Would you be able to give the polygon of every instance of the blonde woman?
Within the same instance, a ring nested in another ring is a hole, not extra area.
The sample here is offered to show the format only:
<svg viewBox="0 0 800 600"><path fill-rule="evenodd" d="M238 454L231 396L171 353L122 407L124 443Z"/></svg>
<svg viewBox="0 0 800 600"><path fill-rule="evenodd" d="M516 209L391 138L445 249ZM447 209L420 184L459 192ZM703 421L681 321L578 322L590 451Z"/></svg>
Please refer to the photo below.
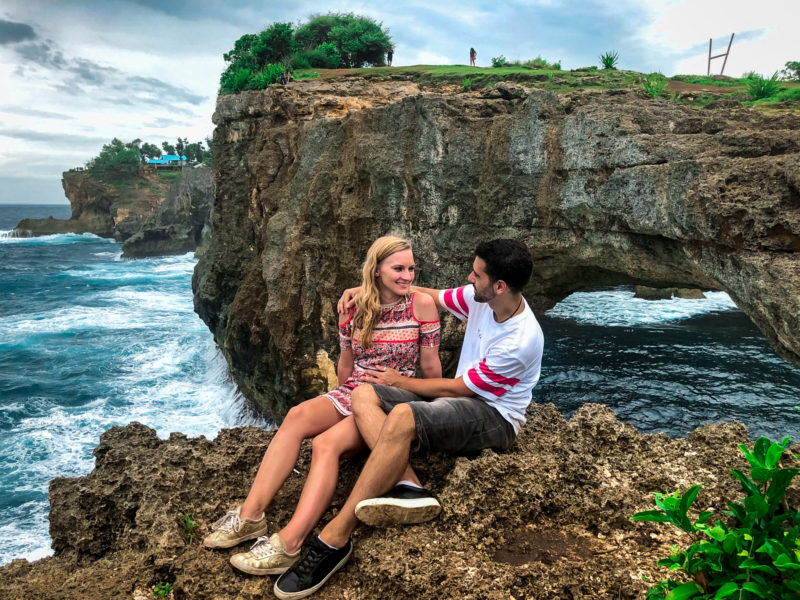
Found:
<svg viewBox="0 0 800 600"><path fill-rule="evenodd" d="M329 505L336 488L340 459L354 455L366 447L352 416L350 399L352 390L363 382L366 370L390 367L409 377L413 377L418 364L425 378L441 378L441 366L438 354L439 338L439 316L434 302L430 295L410 292L415 275L414 259L410 243L396 236L385 236L376 240L369 249L362 270L361 292L354 309L338 318L341 351L337 372L340 385L327 393L291 408L266 451L248 496L239 508L228 512L212 526L213 532L204 539L204 546L212 548L229 548L245 541L258 538L249 551L231 556L231 563L239 570L256 575L281 574L298 559L303 542ZM293 517L283 529L268 538L265 510L296 464L302 440L313 437L312 459L308 477Z"/></svg>

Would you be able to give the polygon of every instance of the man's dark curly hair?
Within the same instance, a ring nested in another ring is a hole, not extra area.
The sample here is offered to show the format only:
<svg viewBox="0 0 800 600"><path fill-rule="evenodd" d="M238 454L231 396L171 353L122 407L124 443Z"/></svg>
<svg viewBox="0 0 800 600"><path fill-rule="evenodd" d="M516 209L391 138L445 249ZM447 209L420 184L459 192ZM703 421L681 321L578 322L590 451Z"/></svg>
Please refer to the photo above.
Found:
<svg viewBox="0 0 800 600"><path fill-rule="evenodd" d="M529 280L532 272L532 260L529 249L524 243L510 239L497 239L487 242L480 242L475 251L475 255L483 260L486 264L486 273L493 282L501 280L505 282L513 292L521 292Z"/></svg>

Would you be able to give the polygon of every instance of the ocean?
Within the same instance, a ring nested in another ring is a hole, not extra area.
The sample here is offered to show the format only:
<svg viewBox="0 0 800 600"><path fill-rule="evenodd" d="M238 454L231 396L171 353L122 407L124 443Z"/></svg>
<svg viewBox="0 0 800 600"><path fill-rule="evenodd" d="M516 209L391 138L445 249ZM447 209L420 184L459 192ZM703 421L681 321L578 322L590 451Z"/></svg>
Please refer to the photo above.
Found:
<svg viewBox="0 0 800 600"><path fill-rule="evenodd" d="M227 367L206 327L193 312L190 282L196 260L191 255L130 261L121 259L121 244L88 234L15 239L6 235L21 218L69 217L69 206L0 206L0 540L0 565L18 557L34 559L49 555L47 485L52 477L86 475L93 467L92 452L103 430L135 420L154 428L163 439L172 431L213 438L220 429L245 424L270 425L252 413L227 375ZM576 292L539 318L546 337L541 380L534 393L535 402L553 402L567 417L585 402L604 403L642 431L681 436L704 423L734 420L747 424L750 435L800 439L800 414L797 410L800 371L777 356L758 330L724 293L713 292L704 300L639 301L628 288Z"/></svg>
<svg viewBox="0 0 800 600"><path fill-rule="evenodd" d="M103 430L135 420L153 428L164 439L173 431L213 438L220 429L243 424L267 425L263 420L253 416L227 375L227 367L207 328L193 311L191 281L195 260L191 255L130 261L121 259L121 244L89 234L67 234L24 239L3 237L23 218L69 218L69 206L0 206L0 540L0 565L18 557L34 559L49 555L47 483L56 476L82 476L93 468L92 452Z"/></svg>

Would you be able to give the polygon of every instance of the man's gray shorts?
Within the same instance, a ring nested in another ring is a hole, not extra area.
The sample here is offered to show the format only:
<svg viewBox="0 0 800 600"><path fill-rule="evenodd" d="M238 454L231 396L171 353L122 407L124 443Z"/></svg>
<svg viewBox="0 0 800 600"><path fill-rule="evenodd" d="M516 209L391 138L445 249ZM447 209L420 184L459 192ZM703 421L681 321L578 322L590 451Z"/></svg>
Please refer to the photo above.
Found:
<svg viewBox="0 0 800 600"><path fill-rule="evenodd" d="M485 448L500 450L508 450L515 438L513 426L494 408L478 397L458 397L424 398L408 391L392 387L372 384L387 413L397 405L407 403L412 409L418 438L417 445L412 445L412 450L443 452L454 455L473 454Z"/></svg>

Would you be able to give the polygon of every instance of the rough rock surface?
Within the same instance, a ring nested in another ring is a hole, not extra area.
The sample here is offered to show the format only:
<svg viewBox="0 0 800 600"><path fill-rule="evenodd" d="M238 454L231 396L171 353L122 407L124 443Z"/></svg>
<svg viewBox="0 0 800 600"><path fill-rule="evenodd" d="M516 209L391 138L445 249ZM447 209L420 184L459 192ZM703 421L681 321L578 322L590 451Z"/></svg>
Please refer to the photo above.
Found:
<svg viewBox="0 0 800 600"><path fill-rule="evenodd" d="M128 257L183 253L207 244L210 236L210 216L213 203L213 184L210 169L186 169L175 182L167 182L153 172L146 172L124 184L116 185L100 180L87 171L71 171L63 173L62 184L72 210L71 219L24 219L14 229L14 235L33 236L60 233L91 233L125 242L134 237L124 254Z"/></svg>
<svg viewBox="0 0 800 600"><path fill-rule="evenodd" d="M485 451L473 459L436 456L414 459L413 466L443 503L443 515L431 523L403 528L357 529L352 562L314 597L322 599L397 598L487 598L574 599L641 598L650 580L667 576L655 562L667 554L671 543L683 543L669 527L629 521L632 513L652 508L652 491L672 491L698 482L704 485L696 507L718 511L741 494L728 470L746 466L736 444L746 440L746 429L738 424L711 425L697 430L683 440L639 433L631 426L620 422L609 408L586 404L567 422L552 405L533 405L528 409L529 420L510 453ZM83 478L53 480L50 490L50 530L56 555L31 564L19 559L0 569L0 598L107 600L149 596L148 589L157 582L173 583L175 598L256 600L270 597L274 578L259 578L236 573L228 563L229 556L245 547L224 551L205 550L200 543L215 518L242 500L272 433L251 427L223 430L214 441L175 434L160 441L153 430L136 423L107 430L95 451L96 468ZM304 446L297 469L267 512L271 531L276 531L289 518L309 467L309 446ZM344 462L339 489L325 521L341 506L363 460ZM180 523L186 513L200 524L191 544ZM797 484L790 491L792 504L800 500Z"/></svg>
<svg viewBox="0 0 800 600"><path fill-rule="evenodd" d="M666 100L651 100L636 92L576 92L561 96L505 82L477 93L425 90L408 81L366 82L354 79L328 82L304 82L219 98L214 118L215 183L214 240L195 272L195 308L214 334L243 393L279 417L292 404L322 391L336 350L334 302L343 288L356 284L363 255L372 239L393 230L413 241L421 283L437 288L465 282L476 240L511 236L528 242L535 255L535 274L525 296L537 311L545 310L572 292L588 286L629 284L725 290L762 331L779 354L800 365L800 118L789 114L765 115L751 108L698 109ZM458 349L458 337L446 334L443 345L446 354Z"/></svg>
<svg viewBox="0 0 800 600"><path fill-rule="evenodd" d="M131 258L184 253L207 247L210 242L211 232L211 215L213 204L213 182L211 170L207 166L184 170L180 179L167 191L166 198L153 215L145 219L140 230L125 241L122 248L123 256Z"/></svg>

